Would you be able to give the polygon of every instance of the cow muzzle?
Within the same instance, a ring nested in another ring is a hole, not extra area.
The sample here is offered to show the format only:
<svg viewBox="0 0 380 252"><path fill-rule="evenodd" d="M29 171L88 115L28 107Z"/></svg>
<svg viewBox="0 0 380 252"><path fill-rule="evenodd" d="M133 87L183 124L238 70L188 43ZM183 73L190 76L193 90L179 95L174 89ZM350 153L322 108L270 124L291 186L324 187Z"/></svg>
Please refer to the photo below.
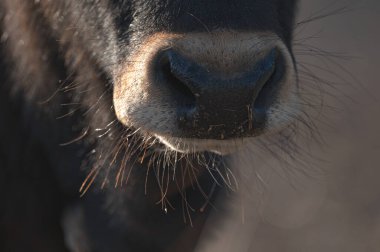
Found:
<svg viewBox="0 0 380 252"><path fill-rule="evenodd" d="M222 153L227 151L217 151L217 149L233 149L246 139L277 130L290 122L291 118L298 109L296 101L298 97L294 66L289 50L275 34L227 32L222 31L213 33L175 34L155 34L145 39L143 43L134 50L118 71L114 91L114 103L117 116L126 126L140 129L147 134L156 136L167 146L180 151L212 151Z"/></svg>

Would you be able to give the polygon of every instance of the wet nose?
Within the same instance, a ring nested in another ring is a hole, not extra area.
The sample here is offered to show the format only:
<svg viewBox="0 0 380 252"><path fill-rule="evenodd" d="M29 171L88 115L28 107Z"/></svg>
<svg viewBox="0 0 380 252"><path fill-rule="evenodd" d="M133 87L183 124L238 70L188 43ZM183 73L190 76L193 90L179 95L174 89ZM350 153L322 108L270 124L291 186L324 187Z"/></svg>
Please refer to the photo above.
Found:
<svg viewBox="0 0 380 252"><path fill-rule="evenodd" d="M234 73L225 74L219 71L211 70L201 62L193 61L190 56L185 56L173 49L164 51L157 62L157 76L160 80L161 85L169 85L172 99L177 109L177 116L178 126L184 133L184 137L188 137L222 139L233 138L260 130L265 126L265 118L274 95L274 90L279 79L279 73L283 66L278 49L274 48L264 53L255 63L241 71Z"/></svg>

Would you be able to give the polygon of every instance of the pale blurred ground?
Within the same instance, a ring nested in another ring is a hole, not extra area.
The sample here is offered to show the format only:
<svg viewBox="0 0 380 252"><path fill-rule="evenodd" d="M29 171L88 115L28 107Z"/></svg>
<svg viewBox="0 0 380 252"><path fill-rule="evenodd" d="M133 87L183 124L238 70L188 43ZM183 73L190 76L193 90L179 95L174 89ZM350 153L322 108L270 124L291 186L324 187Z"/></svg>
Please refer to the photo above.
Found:
<svg viewBox="0 0 380 252"><path fill-rule="evenodd" d="M337 9L336 14L298 27L296 34L297 43L302 42L304 46L295 46L296 59L319 78L335 82L332 86L320 81L318 85L305 80L310 78L301 73L301 85L312 85L331 95L323 95L323 106L320 116L313 120L325 141L320 145L308 140L301 140L300 144L311 157L303 154L304 163L283 168L286 169L299 168L309 173L310 177L289 173L296 187L289 186L289 180L277 175L270 167L277 169L282 164L261 164L252 153L252 160L245 162L259 168L260 172L267 184L263 198L264 203L257 204L256 199L262 196L255 191L252 202L243 200L252 214L246 213L246 225L237 224L241 218L238 200L229 204L236 208L229 219L224 216L220 219L228 219L224 223L209 221L210 235L205 235L199 246L199 251L242 252L380 252L380 50L380 0L374 0L300 0L299 21L315 16L327 14ZM311 45L323 51L330 51L339 57L320 57L311 52L304 52ZM254 182L249 181L248 185L252 189ZM318 92L314 91L319 99Z"/></svg>

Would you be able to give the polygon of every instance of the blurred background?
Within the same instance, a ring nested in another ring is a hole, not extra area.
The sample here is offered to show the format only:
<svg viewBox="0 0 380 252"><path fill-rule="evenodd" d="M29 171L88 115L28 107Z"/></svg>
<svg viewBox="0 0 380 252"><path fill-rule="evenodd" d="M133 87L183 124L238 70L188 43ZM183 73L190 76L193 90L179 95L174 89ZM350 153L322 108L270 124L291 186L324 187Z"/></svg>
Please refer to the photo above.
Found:
<svg viewBox="0 0 380 252"><path fill-rule="evenodd" d="M309 161L325 171L323 199L318 205L313 200L311 205L318 206L318 210L310 214L308 207L302 207L302 203L311 204L306 199L289 203L298 203L307 213L286 207L287 199L275 204L259 223L254 238L254 251L288 251L329 252L380 251L380 87L379 83L380 65L380 0L332 1L334 0L301 0L296 38L295 54L299 62L301 85L321 81L319 86L323 99L322 116L317 117L316 124L324 140L322 147L311 143L309 152L313 154L314 161ZM305 73L308 69L314 76ZM319 192L311 195L320 195L323 193Z"/></svg>

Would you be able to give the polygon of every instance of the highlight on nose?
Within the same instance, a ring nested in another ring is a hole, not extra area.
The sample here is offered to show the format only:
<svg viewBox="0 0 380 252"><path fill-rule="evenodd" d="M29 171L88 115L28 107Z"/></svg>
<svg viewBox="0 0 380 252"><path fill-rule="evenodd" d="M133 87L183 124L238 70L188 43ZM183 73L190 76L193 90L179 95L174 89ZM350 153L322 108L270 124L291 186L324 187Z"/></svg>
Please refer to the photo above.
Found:
<svg viewBox="0 0 380 252"><path fill-rule="evenodd" d="M273 93L277 82L280 80L283 67L280 54L277 48L272 48L253 64L233 73L225 74L220 71L211 70L204 66L203 62L198 62L178 52L174 49L169 49L162 52L156 62L155 73L160 84L169 86L171 100L175 103L178 126L182 131L182 137L197 138L220 139L234 138L257 131L264 127L266 114L274 97Z"/></svg>

